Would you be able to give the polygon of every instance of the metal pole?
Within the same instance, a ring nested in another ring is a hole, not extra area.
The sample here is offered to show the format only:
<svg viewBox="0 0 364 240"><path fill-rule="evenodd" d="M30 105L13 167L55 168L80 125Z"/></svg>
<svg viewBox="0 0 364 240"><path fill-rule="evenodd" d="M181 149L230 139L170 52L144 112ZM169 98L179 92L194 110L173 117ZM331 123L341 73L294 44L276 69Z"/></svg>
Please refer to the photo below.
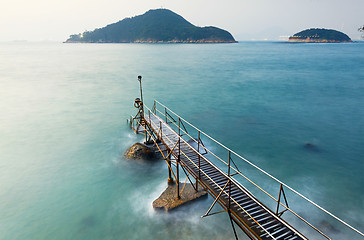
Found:
<svg viewBox="0 0 364 240"><path fill-rule="evenodd" d="M138 76L138 80L140 84L140 88L141 98L142 103L143 101L142 88L142 82L141 84L142 76Z"/></svg>
<svg viewBox="0 0 364 240"><path fill-rule="evenodd" d="M279 197L278 196L277 206L276 215L278 215L278 213L280 202L281 195L282 189L282 184L280 184Z"/></svg>
<svg viewBox="0 0 364 240"><path fill-rule="evenodd" d="M180 133L180 118L179 120L179 135L178 146L179 152L177 162L177 198L180 199L179 184L179 170L180 154L181 150L180 149L180 142L181 138Z"/></svg>
<svg viewBox="0 0 364 240"><path fill-rule="evenodd" d="M160 139L162 142L162 122L160 122Z"/></svg>
<svg viewBox="0 0 364 240"><path fill-rule="evenodd" d="M143 99L142 88L142 76L138 76L138 80L140 84L140 88L141 100L141 104L140 108L141 112L141 118L144 118L144 107L143 103L144 103Z"/></svg>
<svg viewBox="0 0 364 240"><path fill-rule="evenodd" d="M173 184L173 181L171 173L171 169L172 168L168 167L168 184L171 185ZM168 154L167 162L169 166L171 166L170 151Z"/></svg>
<svg viewBox="0 0 364 240"><path fill-rule="evenodd" d="M179 117L178 128L178 132L179 138L181 136L180 131L180 123L181 121Z"/></svg>
<svg viewBox="0 0 364 240"><path fill-rule="evenodd" d="M177 171L176 170L177 174L177 180L176 178L177 186L177 198L180 199L179 183L179 170L180 154L180 139L179 142L179 152L177 162L177 167L176 165Z"/></svg>
<svg viewBox="0 0 364 240"><path fill-rule="evenodd" d="M146 122L144 118L144 124L145 138L145 144L148 144L147 135L148 135L147 132Z"/></svg>
<svg viewBox="0 0 364 240"><path fill-rule="evenodd" d="M238 240L238 237L235 229L231 215L230 209L229 208L228 212L231 224L233 229L234 235L236 240Z"/></svg>
<svg viewBox="0 0 364 240"><path fill-rule="evenodd" d="M199 180L201 179L200 163L200 131L198 131L198 150L197 148L198 156L198 172L199 170L198 174L198 180L196 179L196 189L198 189L198 181Z"/></svg>
<svg viewBox="0 0 364 240"><path fill-rule="evenodd" d="M228 175L230 178L230 170L231 156L231 151L229 151L229 155L228 168Z"/></svg>
<svg viewBox="0 0 364 240"><path fill-rule="evenodd" d="M229 213L230 214L231 198L231 181L229 181L229 201L228 205ZM230 179L230 171L231 155L231 151L229 151L229 156L228 171L228 175Z"/></svg>

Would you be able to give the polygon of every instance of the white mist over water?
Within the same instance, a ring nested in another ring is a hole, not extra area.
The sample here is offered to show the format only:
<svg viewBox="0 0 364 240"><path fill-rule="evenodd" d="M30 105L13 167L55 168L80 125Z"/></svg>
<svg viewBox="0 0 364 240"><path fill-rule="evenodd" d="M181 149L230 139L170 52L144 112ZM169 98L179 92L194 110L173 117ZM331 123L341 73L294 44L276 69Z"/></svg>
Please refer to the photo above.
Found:
<svg viewBox="0 0 364 240"><path fill-rule="evenodd" d="M0 97L0 183L0 239L232 239L233 235L227 216L223 214L200 219L212 202L211 198L189 205L169 214L155 213L150 204L166 186L167 170L165 163L140 163L124 160L123 153L132 143L143 140L143 136L133 134L125 121L136 112L132 105L134 98L139 96L137 76L143 75L144 98L150 108L155 97L196 126L332 212L363 231L363 209L364 111L361 105L364 101L363 44L294 44L250 42L246 43L217 45L81 44L50 44L12 43L0 45ZM278 190L245 164L239 161L239 169L278 196ZM298 203L298 211L306 216L314 215L314 220L320 222L321 215L315 215L314 209L302 207ZM333 239L356 238L339 228L340 232L334 234ZM222 156L227 156L207 140L204 144ZM290 195L292 204L301 201ZM305 148L307 142L313 144L315 148Z"/></svg>

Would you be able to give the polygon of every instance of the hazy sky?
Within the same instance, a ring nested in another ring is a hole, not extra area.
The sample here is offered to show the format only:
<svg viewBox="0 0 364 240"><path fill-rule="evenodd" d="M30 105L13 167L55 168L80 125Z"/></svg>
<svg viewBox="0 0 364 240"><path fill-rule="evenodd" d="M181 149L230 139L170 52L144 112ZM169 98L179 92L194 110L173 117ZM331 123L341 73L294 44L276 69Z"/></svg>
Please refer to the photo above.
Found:
<svg viewBox="0 0 364 240"><path fill-rule="evenodd" d="M357 30L364 22L364 0L224 0L208 0L109 0L1 0L0 11L0 41L22 40L37 41L50 40L63 41L67 39L69 35L95 29L128 17L142 14L149 10L163 7L172 10L197 26L215 26L227 30L238 40L266 39L278 40L280 36L288 36L305 29L314 27L340 30L347 34L353 39L359 39L360 34Z"/></svg>

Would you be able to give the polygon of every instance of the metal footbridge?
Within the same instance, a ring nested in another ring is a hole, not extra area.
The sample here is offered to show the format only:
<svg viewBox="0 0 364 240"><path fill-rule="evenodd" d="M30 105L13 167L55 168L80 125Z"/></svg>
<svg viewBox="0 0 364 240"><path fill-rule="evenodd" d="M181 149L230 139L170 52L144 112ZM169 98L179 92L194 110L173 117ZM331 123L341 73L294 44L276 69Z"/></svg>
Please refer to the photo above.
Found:
<svg viewBox="0 0 364 240"><path fill-rule="evenodd" d="M176 199L180 197L180 178L180 172L183 171L197 192L198 184L205 189L214 200L211 206L203 217L226 211L229 216L236 240L238 238L236 232L234 224L240 227L250 239L265 239L292 240L309 239L305 233L310 233L310 239L333 239L294 211L288 205L285 189L296 195L336 221L342 224L354 234L354 239L364 239L364 234L310 200L290 187L220 143L185 120L164 105L155 100L151 110L145 105L138 97L133 105L138 109L137 115L130 118L130 127L137 133L145 133L145 143L156 146L168 165L169 182L175 181L177 189ZM241 160L276 182L279 187L278 199L274 197L244 174L235 163L236 159ZM261 201L246 188L248 184L256 188L275 203L274 211L271 204L268 206ZM225 161L205 146L202 139L215 143L227 152ZM297 227L305 231L304 235L281 217L286 212L291 215L288 219L297 218L293 221ZM217 202L221 206L222 211L210 213Z"/></svg>

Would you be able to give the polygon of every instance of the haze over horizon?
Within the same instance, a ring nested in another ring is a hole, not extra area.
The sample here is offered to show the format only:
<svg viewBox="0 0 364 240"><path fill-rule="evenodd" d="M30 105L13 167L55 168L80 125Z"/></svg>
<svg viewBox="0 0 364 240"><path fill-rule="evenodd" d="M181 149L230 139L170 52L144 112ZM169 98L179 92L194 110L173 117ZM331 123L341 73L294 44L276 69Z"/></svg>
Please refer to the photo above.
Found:
<svg viewBox="0 0 364 240"><path fill-rule="evenodd" d="M283 40L289 36L308 28L326 28L342 31L354 40L360 39L361 34L357 29L364 24L362 16L362 9L364 9L364 0L354 0L343 1L335 0L279 0L275 1L265 0L258 1L248 0L241 1L233 0L228 3L214 0L210 1L203 0L198 2L189 0L183 2L174 0L170 1L160 0L151 1L143 0L136 2L121 0L98 1L78 0L57 0L53 1L39 0L28 1L22 0L4 0L0 12L0 41L24 40L29 41L65 41L69 35L93 30L121 20L125 18L140 15L151 9L164 8L169 9L183 17L188 21L197 26L215 26L229 31L236 40Z"/></svg>

